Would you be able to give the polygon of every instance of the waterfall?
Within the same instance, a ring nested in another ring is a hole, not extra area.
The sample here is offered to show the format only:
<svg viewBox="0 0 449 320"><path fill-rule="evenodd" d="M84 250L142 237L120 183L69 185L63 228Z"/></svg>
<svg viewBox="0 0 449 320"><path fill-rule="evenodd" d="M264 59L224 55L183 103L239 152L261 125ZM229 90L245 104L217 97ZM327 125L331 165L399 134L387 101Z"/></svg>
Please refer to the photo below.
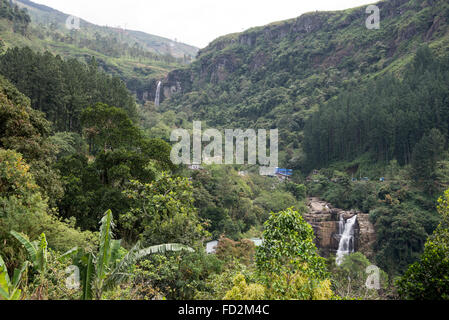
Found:
<svg viewBox="0 0 449 320"><path fill-rule="evenodd" d="M345 225L345 221L343 215L340 215L339 226L339 235L341 236L343 234Z"/></svg>
<svg viewBox="0 0 449 320"><path fill-rule="evenodd" d="M159 80L157 87L155 99L155 105L158 106L160 105L160 94L162 82L160 81Z"/></svg>
<svg viewBox="0 0 449 320"><path fill-rule="evenodd" d="M336 264L339 265L341 264L345 256L349 254L354 252L354 229L357 219L357 215L347 220L346 223L344 222L343 215L341 215L340 218L339 226L341 238L340 239L338 251L337 250Z"/></svg>

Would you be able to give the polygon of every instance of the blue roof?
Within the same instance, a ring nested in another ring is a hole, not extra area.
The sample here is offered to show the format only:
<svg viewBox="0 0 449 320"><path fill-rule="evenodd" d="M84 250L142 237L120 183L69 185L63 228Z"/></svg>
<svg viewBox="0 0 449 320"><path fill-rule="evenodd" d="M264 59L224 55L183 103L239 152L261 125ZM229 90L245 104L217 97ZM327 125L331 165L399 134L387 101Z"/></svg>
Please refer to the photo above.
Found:
<svg viewBox="0 0 449 320"><path fill-rule="evenodd" d="M293 170L291 169L276 168L275 173L278 174L284 175L287 176L292 176L293 172Z"/></svg>

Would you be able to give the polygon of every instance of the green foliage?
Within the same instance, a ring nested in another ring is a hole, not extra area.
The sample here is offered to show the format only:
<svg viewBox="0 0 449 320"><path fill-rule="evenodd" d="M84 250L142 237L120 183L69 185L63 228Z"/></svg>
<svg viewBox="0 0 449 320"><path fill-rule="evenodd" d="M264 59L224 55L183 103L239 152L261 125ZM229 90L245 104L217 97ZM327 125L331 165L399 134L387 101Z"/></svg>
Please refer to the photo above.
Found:
<svg viewBox="0 0 449 320"><path fill-rule="evenodd" d="M426 215L426 213L415 207L404 205L390 205L379 207L371 212L371 218L375 224L377 237L374 249L376 253L376 261L378 266L387 271L389 275L394 275L401 272L410 264L416 261L422 252L426 238L430 234L434 227L435 223L435 217Z"/></svg>
<svg viewBox="0 0 449 320"><path fill-rule="evenodd" d="M11 236L10 232L14 230L26 234L31 238L36 238L45 232L50 247L60 250L67 250L74 245L83 246L87 248L91 247L92 234L86 232L82 232L72 228L72 224L61 221L55 216L47 212L48 208L46 201L43 199L28 166L20 155L13 151L0 149L0 236L3 244L0 249L1 255L5 258L8 265L16 267L25 259L23 250L18 246L17 241Z"/></svg>
<svg viewBox="0 0 449 320"><path fill-rule="evenodd" d="M112 240L114 225L112 212L108 209L101 221L100 229L99 246L97 253L89 252L84 252L81 250L74 251L74 263L80 268L81 272L82 299L85 300L97 299L98 300L102 299L103 292L115 288L125 281L130 276L129 271L137 261L149 255L154 254L167 252L186 251L193 252L192 248L179 244L166 244L142 249L139 242L124 255L121 252L121 240Z"/></svg>
<svg viewBox="0 0 449 320"><path fill-rule="evenodd" d="M33 174L44 195L50 199L50 204L53 205L62 195L63 191L57 172L52 168L51 163L54 158L55 149L51 142L47 139L50 133L50 123L44 118L42 113L30 108L30 101L12 85L0 75L0 148L15 150L21 153L30 166Z"/></svg>
<svg viewBox="0 0 449 320"><path fill-rule="evenodd" d="M443 159L444 155L443 154L445 148L446 140L445 136L437 129L433 129L419 141L413 149L411 165L412 176L427 192L432 193L438 191L438 186L434 185L437 183L437 164L439 160Z"/></svg>
<svg viewBox="0 0 449 320"><path fill-rule="evenodd" d="M256 264L262 280L266 288L268 299L299 299L303 300L316 299L329 299L332 295L330 288L330 282L327 278L327 273L323 258L319 256L314 242L314 235L312 227L304 220L300 213L290 209L276 213L272 213L266 222L263 237L264 241L262 245L256 249Z"/></svg>
<svg viewBox="0 0 449 320"><path fill-rule="evenodd" d="M237 262L247 266L251 266L254 262L255 248L256 248L253 242L249 240L245 239L238 241L239 242L223 237L221 237L215 251L216 256L221 260L228 264Z"/></svg>
<svg viewBox="0 0 449 320"><path fill-rule="evenodd" d="M414 165L417 179L423 179L431 183L435 165L445 144L444 139L449 137L447 123L443 121L449 112L447 104L443 103L448 97L449 72L447 59L438 59L428 47L422 47L416 54L412 63L408 64L401 81L389 74L383 75L374 80L369 80L354 88L344 91L337 97L322 105L306 124L305 130L304 149L307 154L308 169L319 166L324 166L339 160L351 161L368 151L372 162L387 163L395 158L401 164L409 164L410 162ZM420 162L424 156L427 162ZM441 132L431 130L435 128ZM416 151L412 154L415 147ZM431 134L425 138L422 137Z"/></svg>
<svg viewBox="0 0 449 320"><path fill-rule="evenodd" d="M20 300L22 294L22 290L19 287L23 278L23 276L26 272L28 265L26 261L20 269L15 269L13 274L14 274L12 279L10 279L6 265L1 256L0 257L0 300Z"/></svg>
<svg viewBox="0 0 449 320"><path fill-rule="evenodd" d="M19 90L30 98L32 108L43 112L48 120L52 122L58 131L72 131L81 133L81 113L87 106L91 106L99 102L114 105L126 111L128 116L135 120L137 114L135 101L122 81L117 78L109 76L98 70L98 65L94 57L87 65L74 59L64 60L59 56L55 56L48 52L42 53L36 53L27 47L22 49L16 48L10 49L0 57L0 73L13 83Z"/></svg>
<svg viewBox="0 0 449 320"><path fill-rule="evenodd" d="M366 272L368 267L373 264L360 252L356 252L345 257L340 266L333 265L330 271L332 278L332 289L339 297L347 299L360 299L367 300L382 299L386 297L386 293L388 289L388 276L384 271L379 269L379 290L367 288L366 284L369 274ZM335 261L334 257L329 258Z"/></svg>
<svg viewBox="0 0 449 320"><path fill-rule="evenodd" d="M295 196L294 191L288 186L278 182L278 180L260 176L252 172L242 177L238 175L238 171L229 166L211 166L203 170L190 173L194 189L195 206L199 209L200 217L209 221L208 230L216 240L222 235L237 241L252 228L261 229L263 223L268 217L267 212L283 210L292 207L300 208L301 204ZM260 236L260 233L252 236Z"/></svg>
<svg viewBox="0 0 449 320"><path fill-rule="evenodd" d="M54 146L56 150L56 154L58 159L69 156L76 153L81 153L85 154L88 150L86 142L82 138L79 134L72 132L59 132L49 137L49 142Z"/></svg>
<svg viewBox="0 0 449 320"><path fill-rule="evenodd" d="M304 272L321 280L326 275L324 261L318 254L314 241L314 235L312 227L306 222L300 213L292 209L288 209L277 213L271 213L269 218L265 223L265 229L263 235L264 242L256 251L256 261L259 271L275 274L291 275L298 271Z"/></svg>
<svg viewBox="0 0 449 320"><path fill-rule="evenodd" d="M133 125L125 110L107 105L102 103L97 103L95 106L86 108L82 111L81 118L83 132L86 136L90 147L90 153L95 153L96 150L101 149L105 152L119 148L123 146L134 146L139 144L141 138L140 133L137 127Z"/></svg>
<svg viewBox="0 0 449 320"><path fill-rule="evenodd" d="M25 236L14 231L11 231L11 233L24 247L28 253L28 257L34 269L40 273L42 278L47 271L47 244L46 237L44 233L41 234L39 242L38 240L31 242Z"/></svg>
<svg viewBox="0 0 449 320"><path fill-rule="evenodd" d="M227 292L223 299L224 300L264 300L265 296L265 289L263 285L257 284L247 284L245 278L241 273L235 277L234 282L233 281L234 286L231 290Z"/></svg>
<svg viewBox="0 0 449 320"><path fill-rule="evenodd" d="M405 299L422 300L449 300L449 205L449 189L439 200L438 210L442 217L442 221L433 234L427 240L423 254L418 261L410 266L404 275L398 282L398 291L401 297Z"/></svg>
<svg viewBox="0 0 449 320"><path fill-rule="evenodd" d="M13 23L13 28L14 32L19 32L17 33L25 34L27 30L29 23L30 25L31 19L28 14L26 9L20 9L15 3L14 5L8 0L0 0L0 18L5 18Z"/></svg>
<svg viewBox="0 0 449 320"><path fill-rule="evenodd" d="M193 189L190 183L187 179L178 177L172 177L164 171L156 180L151 183L142 183L138 181L131 181L127 189L124 193L131 202L129 211L121 216L119 222L124 231L125 239L129 241L140 239L146 244L150 245L163 242L177 242L189 245L193 244L207 235L201 223L196 210L193 204Z"/></svg>
<svg viewBox="0 0 449 320"><path fill-rule="evenodd" d="M104 151L99 151L93 161L83 154L78 153L60 158L56 166L61 173L65 188L65 195L58 203L61 215L66 218L75 217L78 225L84 229L96 230L96 223L109 207L116 212L126 212L130 210L130 200L122 193L127 187L131 180L138 180L144 183L149 183L155 179L159 172L174 169L174 165L170 162L170 147L166 142L156 139L138 139L127 145L122 144L122 148Z"/></svg>
<svg viewBox="0 0 449 320"><path fill-rule="evenodd" d="M165 255L155 255L139 263L133 273L134 277L133 282L136 287L141 288L138 293L144 299L158 299L165 298L171 300L192 300L197 292L205 292L211 288L206 280L212 277L221 274L223 263L214 255L208 255L201 246L195 253L188 253Z"/></svg>

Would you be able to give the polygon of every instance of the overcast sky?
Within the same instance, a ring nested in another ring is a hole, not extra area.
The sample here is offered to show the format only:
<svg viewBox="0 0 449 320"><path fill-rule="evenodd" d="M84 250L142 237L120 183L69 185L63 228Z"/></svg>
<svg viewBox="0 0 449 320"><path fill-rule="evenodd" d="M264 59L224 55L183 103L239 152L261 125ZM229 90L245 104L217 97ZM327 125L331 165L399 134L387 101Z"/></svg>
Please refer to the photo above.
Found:
<svg viewBox="0 0 449 320"><path fill-rule="evenodd" d="M243 31L251 27L263 25L276 21L297 17L303 13L318 10L334 10L350 8L377 2L376 0L218 0L97 0L32 0L99 25L104 25L142 31L193 45L202 48L217 37L230 33Z"/></svg>

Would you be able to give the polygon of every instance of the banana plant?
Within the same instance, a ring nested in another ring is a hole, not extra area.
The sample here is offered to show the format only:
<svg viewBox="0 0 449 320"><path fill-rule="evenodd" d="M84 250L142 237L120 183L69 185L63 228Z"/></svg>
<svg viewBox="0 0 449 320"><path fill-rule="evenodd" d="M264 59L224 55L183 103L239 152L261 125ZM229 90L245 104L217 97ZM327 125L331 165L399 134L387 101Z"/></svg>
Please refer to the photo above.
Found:
<svg viewBox="0 0 449 320"><path fill-rule="evenodd" d="M15 269L14 271L12 281L10 278L4 261L0 255L0 300L20 300L22 291L19 288L23 275L26 271L28 267L28 261L25 262L20 269Z"/></svg>
<svg viewBox="0 0 449 320"><path fill-rule="evenodd" d="M47 242L46 237L44 233L41 234L40 239L32 242L29 241L26 236L20 233L13 231L9 232L21 243L28 252L29 260L35 270L39 273L40 277L40 283L43 284L45 280L45 275L47 271Z"/></svg>
<svg viewBox="0 0 449 320"><path fill-rule="evenodd" d="M103 292L114 288L124 282L130 276L129 269L139 260L151 254L178 251L183 251L194 252L192 248L179 244L163 244L142 249L139 242L123 257L121 257L121 240L113 240L113 233L114 226L112 211L108 210L105 214L100 223L100 243L98 251L95 255L93 252L84 253L75 248L71 250L74 262L80 270L80 282L82 289L82 300L101 299Z"/></svg>

